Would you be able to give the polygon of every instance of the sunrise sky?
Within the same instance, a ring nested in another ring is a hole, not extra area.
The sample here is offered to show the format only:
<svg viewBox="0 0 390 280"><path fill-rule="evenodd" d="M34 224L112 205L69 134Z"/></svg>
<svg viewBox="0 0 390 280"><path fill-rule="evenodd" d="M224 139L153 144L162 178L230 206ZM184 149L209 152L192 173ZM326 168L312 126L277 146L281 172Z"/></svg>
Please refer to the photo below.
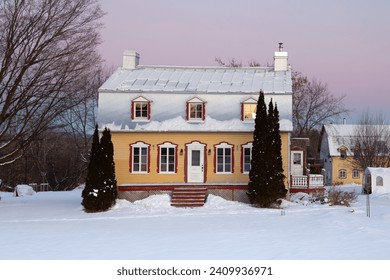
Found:
<svg viewBox="0 0 390 280"><path fill-rule="evenodd" d="M337 96L346 95L345 104L353 113L346 117L350 123L357 122L362 111L370 110L373 114L380 112L390 118L390 28L390 0L331 0L325 1L303 0L280 0L276 1L248 0L98 0L106 14L103 20L105 27L102 31L102 43L100 50L108 66L116 68L121 65L123 50L136 50L141 56L140 64L151 65L205 66L216 66L215 58L220 57L226 61L233 58L245 64L253 59L264 65L273 63L273 55L278 46L278 42L284 42L284 49L289 55L289 62L294 70L299 71L311 78L315 78L327 84L331 92Z"/></svg>

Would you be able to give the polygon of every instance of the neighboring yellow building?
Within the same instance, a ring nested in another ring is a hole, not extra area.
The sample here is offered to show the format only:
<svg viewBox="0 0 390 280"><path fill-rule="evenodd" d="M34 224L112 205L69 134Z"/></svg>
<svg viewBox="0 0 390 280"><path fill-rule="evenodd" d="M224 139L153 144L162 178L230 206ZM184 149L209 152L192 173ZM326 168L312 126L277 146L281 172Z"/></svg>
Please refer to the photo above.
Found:
<svg viewBox="0 0 390 280"><path fill-rule="evenodd" d="M362 184L363 170L357 166L353 159L354 155L353 151L354 143L354 137L358 125L338 124L331 124L329 125L324 125L321 132L320 155L321 160L324 162L325 178L326 185L338 185L354 183L358 184Z"/></svg>
<svg viewBox="0 0 390 280"><path fill-rule="evenodd" d="M267 105L271 99L279 108L283 164L285 175L289 179L290 159L289 141L292 128L292 89L291 70L287 63L287 53L280 49L275 54L275 67L242 67L238 68L220 67L195 67L143 66L139 65L139 55L135 52L125 52L122 66L99 88L99 107L98 116L100 128L108 127L111 131L114 148L114 157L119 196L132 201L157 193L170 193L176 189L195 189L201 187L207 193L211 193L232 200L247 201L246 191L250 166L256 105L260 90L264 92ZM289 183L287 178L286 189Z"/></svg>

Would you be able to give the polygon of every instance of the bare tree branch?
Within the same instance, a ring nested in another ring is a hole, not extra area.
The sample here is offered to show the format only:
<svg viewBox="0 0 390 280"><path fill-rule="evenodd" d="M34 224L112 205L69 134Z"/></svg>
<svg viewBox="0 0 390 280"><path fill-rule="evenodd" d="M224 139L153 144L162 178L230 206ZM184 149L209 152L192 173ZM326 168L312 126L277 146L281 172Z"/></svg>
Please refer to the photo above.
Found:
<svg viewBox="0 0 390 280"><path fill-rule="evenodd" d="M354 159L353 157L354 164L362 170L363 170L367 167L390 167L390 126L385 123L385 118L380 114L374 116L367 112L362 114L359 124L354 131L353 147Z"/></svg>
<svg viewBox="0 0 390 280"><path fill-rule="evenodd" d="M329 92L327 85L316 79L309 81L307 77L303 76L298 72L293 72L292 78L293 80L293 116L294 134L298 137L309 135L313 129L319 129L324 123L329 122L337 118L342 114L348 113L350 111L344 107L344 102L345 96L336 97Z"/></svg>
<svg viewBox="0 0 390 280"><path fill-rule="evenodd" d="M99 21L103 14L96 0L5 0L0 5L0 58L1 65L0 74L0 165L13 162L37 136L55 125L55 121L60 114L78 104L84 97L79 95L77 86L82 84L96 64L100 64L100 56L96 53L96 48L100 41L98 30L100 26Z"/></svg>

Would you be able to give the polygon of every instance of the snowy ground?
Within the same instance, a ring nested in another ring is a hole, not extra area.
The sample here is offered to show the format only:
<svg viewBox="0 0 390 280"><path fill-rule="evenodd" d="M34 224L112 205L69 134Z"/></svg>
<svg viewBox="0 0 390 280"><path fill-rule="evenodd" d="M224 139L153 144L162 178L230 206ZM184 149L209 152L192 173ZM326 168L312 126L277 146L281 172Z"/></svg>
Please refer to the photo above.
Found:
<svg viewBox="0 0 390 280"><path fill-rule="evenodd" d="M350 207L309 204L304 198L298 202L286 203L284 215L280 209L260 209L236 202L227 201L211 195L203 208L185 209L171 207L168 195L154 196L135 203L119 200L114 208L108 212L92 214L83 213L81 204L81 189L69 192L46 192L24 197L15 197L10 193L1 193L0 210L0 260L57 260L110 259L114 260L189 259L237 260L243 259L292 260L334 260L338 259L353 260L390 260L390 194L371 195L371 218L366 215L366 196L360 195L357 202ZM360 186L349 186L349 190L361 191Z"/></svg>

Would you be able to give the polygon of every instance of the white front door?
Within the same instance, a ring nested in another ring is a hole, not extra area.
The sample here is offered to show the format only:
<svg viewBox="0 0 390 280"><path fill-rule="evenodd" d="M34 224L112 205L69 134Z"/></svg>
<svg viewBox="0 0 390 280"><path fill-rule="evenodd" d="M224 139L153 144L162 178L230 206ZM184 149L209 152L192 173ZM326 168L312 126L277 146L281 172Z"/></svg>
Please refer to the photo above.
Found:
<svg viewBox="0 0 390 280"><path fill-rule="evenodd" d="M291 151L291 174L294 175L303 175L303 151Z"/></svg>
<svg viewBox="0 0 390 280"><path fill-rule="evenodd" d="M188 182L197 183L203 183L204 181L204 147L205 145L198 142L193 142L195 143L187 144L188 151L187 158L187 166Z"/></svg>

